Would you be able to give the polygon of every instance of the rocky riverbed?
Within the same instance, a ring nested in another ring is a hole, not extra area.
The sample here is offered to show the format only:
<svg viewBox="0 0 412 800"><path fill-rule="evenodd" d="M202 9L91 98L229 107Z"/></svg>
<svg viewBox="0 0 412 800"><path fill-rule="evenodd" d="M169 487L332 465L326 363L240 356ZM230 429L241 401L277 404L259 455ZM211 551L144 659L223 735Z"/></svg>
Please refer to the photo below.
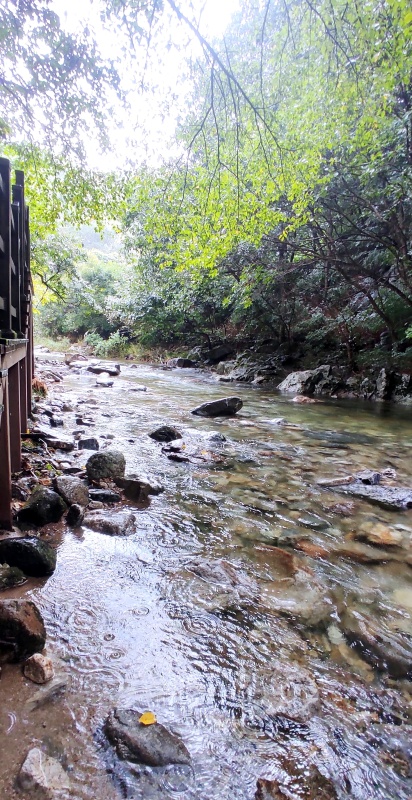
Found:
<svg viewBox="0 0 412 800"><path fill-rule="evenodd" d="M16 529L0 536L1 587L0 615L2 667L0 718L2 737L0 796L114 800L118 798L182 798L186 800L278 800L348 798L363 800L410 800L412 792L411 705L412 670L412 428L409 414L341 402L293 403L291 397L235 383L227 388L201 370L164 370L127 364L100 364L75 357L70 365L45 355L37 372L49 384L49 394L37 401L33 429L23 441L23 470L14 480Z"/></svg>

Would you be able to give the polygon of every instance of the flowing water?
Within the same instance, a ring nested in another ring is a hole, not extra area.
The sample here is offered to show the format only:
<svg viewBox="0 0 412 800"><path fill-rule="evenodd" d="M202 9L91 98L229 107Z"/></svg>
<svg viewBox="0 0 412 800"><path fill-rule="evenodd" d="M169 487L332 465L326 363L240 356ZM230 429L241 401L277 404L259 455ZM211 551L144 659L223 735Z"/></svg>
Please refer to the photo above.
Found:
<svg viewBox="0 0 412 800"><path fill-rule="evenodd" d="M71 790L60 796L86 800L116 800L121 797L196 800L253 800L258 777L282 778L297 766L314 764L333 781L339 797L363 800L412 799L410 682L378 671L348 643L342 621L347 611L367 617L412 648L412 569L405 559L411 552L412 512L391 512L317 486L317 479L346 475L365 468L394 469L401 485L412 485L412 429L410 412L357 404L329 402L298 406L273 392L241 385L227 388L201 372L125 366L112 389L96 389L93 375L70 376L55 390L94 423L86 431L101 437L99 445L123 451L129 472L152 476L166 488L147 507L136 509L136 532L129 537L107 536L86 528L53 527L53 540L58 546L58 569L47 581L31 579L24 587L3 595L31 597L42 611L48 634L48 649L68 686L52 700L33 709L36 688L12 665L2 668L0 717L2 744L0 776L0 797L14 798L13 782L27 749L37 744L62 759L70 774ZM120 769L102 735L103 721L113 706L152 710L163 724L179 733L191 753L192 767ZM392 560L362 563L337 550L345 543L350 548L360 531L367 532L384 525L402 546L389 549ZM245 404L236 417L207 419L190 415L197 404L227 394L238 394ZM181 451L165 451L147 435L164 422L175 426L184 434ZM273 548L278 543L294 556L299 569L298 578ZM273 421L283 416L292 426L283 428ZM65 414L67 429L74 428L74 415ZM298 781L293 797L302 796ZM227 441L209 438L219 432ZM144 383L148 391L133 391ZM86 452L77 459L85 464Z"/></svg>

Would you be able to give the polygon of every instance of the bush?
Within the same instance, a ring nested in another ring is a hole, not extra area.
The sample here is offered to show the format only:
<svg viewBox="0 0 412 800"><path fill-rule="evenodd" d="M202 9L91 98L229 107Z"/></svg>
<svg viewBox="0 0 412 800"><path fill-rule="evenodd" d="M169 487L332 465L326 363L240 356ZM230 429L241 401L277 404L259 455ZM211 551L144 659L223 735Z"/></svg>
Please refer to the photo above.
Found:
<svg viewBox="0 0 412 800"><path fill-rule="evenodd" d="M84 338L86 343L92 348L95 355L105 358L110 356L112 357L116 356L119 357L123 356L127 353L129 346L128 341L118 331L112 332L107 340L103 339L99 334L94 331L86 333Z"/></svg>

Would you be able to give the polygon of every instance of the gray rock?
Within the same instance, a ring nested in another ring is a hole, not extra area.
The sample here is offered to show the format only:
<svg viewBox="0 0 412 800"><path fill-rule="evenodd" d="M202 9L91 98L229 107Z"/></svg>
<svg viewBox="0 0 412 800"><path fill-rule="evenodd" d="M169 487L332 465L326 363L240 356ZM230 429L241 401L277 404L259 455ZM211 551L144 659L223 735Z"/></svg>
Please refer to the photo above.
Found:
<svg viewBox="0 0 412 800"><path fill-rule="evenodd" d="M157 495L164 491L164 487L154 481L150 481L147 479L141 478L134 474L129 474L122 478L116 480L116 484L122 489L126 498L139 503L147 501L149 495Z"/></svg>
<svg viewBox="0 0 412 800"><path fill-rule="evenodd" d="M229 397L205 403L194 409L191 413L200 416L208 417L219 416L230 416L234 415L242 408L243 404L242 400L237 397Z"/></svg>
<svg viewBox="0 0 412 800"><path fill-rule="evenodd" d="M111 535L126 536L135 532L135 514L128 512L109 512L105 510L103 511L96 511L85 516L83 524L93 530L104 534Z"/></svg>
<svg viewBox="0 0 412 800"><path fill-rule="evenodd" d="M367 501L371 503L393 511L404 510L412 508L412 489L405 487L387 487L376 485L365 485L359 482L355 482L342 486L337 486L336 490Z"/></svg>
<svg viewBox="0 0 412 800"><path fill-rule="evenodd" d="M66 510L66 505L60 495L44 486L39 485L35 487L25 505L20 509L16 515L18 522L25 522L32 523L37 526L42 526L52 522L58 522Z"/></svg>
<svg viewBox="0 0 412 800"><path fill-rule="evenodd" d="M86 469L88 480L99 482L100 480L110 478L115 480L124 477L126 461L122 452L113 450L108 450L94 454L87 460Z"/></svg>
<svg viewBox="0 0 412 800"><path fill-rule="evenodd" d="M99 443L97 439L93 437L88 437L90 438L79 438L78 443L79 450L80 449L86 449L98 451L99 449Z"/></svg>
<svg viewBox="0 0 412 800"><path fill-rule="evenodd" d="M257 782L257 789L255 795L255 800L294 800L298 798L302 798L302 800L337 800L338 796L331 781L324 777L315 766L311 765L308 768L307 764L305 768L301 767L298 771L294 770L292 775L284 781L260 778Z"/></svg>
<svg viewBox="0 0 412 800"><path fill-rule="evenodd" d="M341 622L343 630L350 643L360 652L367 662L380 671L387 671L392 678L407 678L412 679L412 637L393 629L390 620L386 620L385 615L379 611L375 617L369 611L364 613L360 610L349 609L343 614Z"/></svg>
<svg viewBox="0 0 412 800"><path fill-rule="evenodd" d="M22 571L16 567L10 567L7 563L3 564L0 563L0 591L6 589L21 585L26 581L26 577Z"/></svg>
<svg viewBox="0 0 412 800"><path fill-rule="evenodd" d="M108 739L115 748L119 758L129 761L146 764L154 767L172 764L190 764L191 760L189 752L180 738L158 722L151 725L144 725L138 722L142 712L129 709L114 709L110 714L105 723L104 730Z"/></svg>
<svg viewBox="0 0 412 800"><path fill-rule="evenodd" d="M10 599L0 601L0 662L14 662L23 660L44 648L46 640L46 632L41 614L33 602L21 599Z"/></svg>
<svg viewBox="0 0 412 800"><path fill-rule="evenodd" d="M99 386L107 388L113 386L114 381L107 373L103 373L97 377L96 380L96 385Z"/></svg>
<svg viewBox="0 0 412 800"><path fill-rule="evenodd" d="M175 428L167 425L163 425L165 426L161 426L151 433L149 434L150 438L160 442L168 442L173 441L177 439L181 439L182 437L181 433Z"/></svg>
<svg viewBox="0 0 412 800"><path fill-rule="evenodd" d="M27 537L23 538L8 538L0 541L0 563L6 563L11 567L16 567L26 575L36 577L40 577L49 575L55 570L56 564L56 552L49 544L34 537Z"/></svg>
<svg viewBox="0 0 412 800"><path fill-rule="evenodd" d="M82 524L85 514L85 510L84 506L79 505L75 503L70 506L70 507L66 517L66 521L69 526L74 528L79 526Z"/></svg>
<svg viewBox="0 0 412 800"><path fill-rule="evenodd" d="M328 378L331 374L331 365L323 365L314 370L307 370L294 372L289 374L286 379L281 382L277 387L280 391L290 393L301 395L306 394L314 394L317 386L324 378Z"/></svg>
<svg viewBox="0 0 412 800"><path fill-rule="evenodd" d="M225 343L221 345L217 345L208 350L205 354L206 359L214 363L218 362L229 355L231 355L235 352L235 348L233 344Z"/></svg>
<svg viewBox="0 0 412 800"><path fill-rule="evenodd" d="M57 759L51 757L42 752L39 748L34 748L29 751L17 777L17 786L21 791L33 793L40 800L52 800L56 792L61 792L70 789L70 782L67 774Z"/></svg>
<svg viewBox="0 0 412 800"><path fill-rule="evenodd" d="M89 492L87 487L83 481L76 477L68 475L63 475L55 478L53 483L56 490L63 498L68 505L77 504L85 507L89 501Z"/></svg>
<svg viewBox="0 0 412 800"><path fill-rule="evenodd" d="M120 365L107 362L100 362L97 364L92 364L87 367L88 371L94 374L100 375L102 373L107 373L108 375L116 377L120 374Z"/></svg>
<svg viewBox="0 0 412 800"><path fill-rule="evenodd" d="M121 496L116 492L112 490L108 489L90 489L89 494L90 500L105 503L115 503L121 501Z"/></svg>
<svg viewBox="0 0 412 800"><path fill-rule="evenodd" d="M64 420L60 417L56 416L52 416L51 418L50 416L50 423L51 427L63 427L64 425Z"/></svg>
<svg viewBox="0 0 412 800"><path fill-rule="evenodd" d="M178 357L176 358L172 358L167 361L167 366L181 368L192 368L197 366L197 363L191 359L187 358Z"/></svg>

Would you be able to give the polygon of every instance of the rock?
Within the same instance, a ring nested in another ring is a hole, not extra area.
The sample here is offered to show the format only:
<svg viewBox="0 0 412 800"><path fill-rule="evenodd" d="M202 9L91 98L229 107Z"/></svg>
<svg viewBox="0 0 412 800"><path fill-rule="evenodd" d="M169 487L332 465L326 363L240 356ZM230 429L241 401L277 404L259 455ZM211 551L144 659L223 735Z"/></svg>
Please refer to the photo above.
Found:
<svg viewBox="0 0 412 800"><path fill-rule="evenodd" d="M177 439L181 439L182 437L181 433L175 428L170 426L165 425L156 429L156 430L149 434L150 438L160 442L169 442L173 441Z"/></svg>
<svg viewBox="0 0 412 800"><path fill-rule="evenodd" d="M97 364L91 364L86 368L91 373L99 375L106 372L109 376L117 377L120 373L120 365L107 362L100 362Z"/></svg>
<svg viewBox="0 0 412 800"><path fill-rule="evenodd" d="M347 540L339 545L333 552L336 555L350 559L359 563L372 564L382 563L393 560L400 560L399 556L394 558L393 554L380 548L371 546L363 542Z"/></svg>
<svg viewBox="0 0 412 800"><path fill-rule="evenodd" d="M370 611L362 612L361 610L347 609L342 616L342 628L348 640L362 655L367 662L380 671L387 671L392 678L407 678L412 679L412 637L394 630L393 620L387 619L380 609L377 610L377 616L372 617Z"/></svg>
<svg viewBox="0 0 412 800"><path fill-rule="evenodd" d="M51 416L50 419L50 425L53 427L63 427L64 425L64 421L61 417L55 416Z"/></svg>
<svg viewBox="0 0 412 800"><path fill-rule="evenodd" d="M23 660L34 653L39 652L45 647L46 633L42 617L35 604L31 601L20 599L9 599L0 601L0 662L14 662Z"/></svg>
<svg viewBox="0 0 412 800"><path fill-rule="evenodd" d="M134 474L129 474L122 478L116 480L116 484L123 489L124 494L127 499L137 502L145 502L148 498L149 495L157 495L164 491L164 487L157 483L156 482L141 478Z"/></svg>
<svg viewBox="0 0 412 800"><path fill-rule="evenodd" d="M44 684L50 681L54 676L54 669L52 661L49 657L45 656L40 653L35 653L23 664L23 672L25 677L38 684Z"/></svg>
<svg viewBox="0 0 412 800"><path fill-rule="evenodd" d="M90 438L79 438L78 443L79 450L80 449L86 449L98 451L99 449L99 443L97 439L93 437L88 437Z"/></svg>
<svg viewBox="0 0 412 800"><path fill-rule="evenodd" d="M47 800L52 800L56 792L61 792L70 789L70 782L67 774L57 759L51 757L42 752L39 748L34 748L29 751L17 777L17 787L24 792L33 792L36 798Z"/></svg>
<svg viewBox="0 0 412 800"><path fill-rule="evenodd" d="M226 437L222 434L217 432L217 433L210 434L208 437L208 441L210 442L223 443L227 441Z"/></svg>
<svg viewBox="0 0 412 800"><path fill-rule="evenodd" d="M180 738L158 722L150 725L139 723L141 712L130 709L114 709L110 714L105 723L104 730L108 739L115 748L119 758L129 761L146 764L154 767L172 764L190 764L191 760L189 752Z"/></svg>
<svg viewBox="0 0 412 800"><path fill-rule="evenodd" d="M384 546L401 546L404 538L404 536L401 530L397 530L379 522L375 522L367 524L361 525L356 534L356 538L359 539L364 540L373 545Z"/></svg>
<svg viewBox="0 0 412 800"><path fill-rule="evenodd" d="M232 355L235 351L234 345L227 342L221 345L217 345L211 348L204 354L206 359L211 362L214 363L218 362L225 358L229 355Z"/></svg>
<svg viewBox="0 0 412 800"><path fill-rule="evenodd" d="M147 387L143 385L139 385L134 384L136 385L130 386L128 387L128 391L135 392L145 392L147 391ZM133 364L132 367L134 366Z"/></svg>
<svg viewBox="0 0 412 800"><path fill-rule="evenodd" d="M85 512L85 508L75 503L71 505L68 512L66 516L66 520L67 524L71 527L79 527L82 523L84 518Z"/></svg>
<svg viewBox="0 0 412 800"><path fill-rule="evenodd" d="M318 402L318 401L313 398L302 395L296 395L292 400L292 402L299 404L312 404Z"/></svg>
<svg viewBox="0 0 412 800"><path fill-rule="evenodd" d="M272 717L281 716L299 722L307 722L319 708L320 701L318 687L311 674L307 669L289 662L278 662L272 670L266 674L263 683L262 689L256 693L254 699L264 710L265 715Z"/></svg>
<svg viewBox="0 0 412 800"><path fill-rule="evenodd" d="M55 489L63 498L68 505L77 504L81 506L86 506L89 501L89 492L87 487L83 481L76 477L68 475L63 475L55 478L53 482Z"/></svg>
<svg viewBox="0 0 412 800"><path fill-rule="evenodd" d="M317 386L323 380L331 376L331 365L323 365L314 370L307 370L290 373L277 387L280 391L290 393L297 395L314 394Z"/></svg>
<svg viewBox="0 0 412 800"><path fill-rule="evenodd" d="M0 563L6 563L11 567L16 567L26 575L36 577L40 577L49 575L55 570L56 564L56 551L47 543L35 537L27 537L23 538L8 538L0 541Z"/></svg>
<svg viewBox="0 0 412 800"><path fill-rule="evenodd" d="M291 775L283 781L259 778L257 782L257 790L255 794L255 800L337 800L338 797L331 781L325 778L318 770L315 766L311 765L293 770L293 775Z"/></svg>
<svg viewBox="0 0 412 800"><path fill-rule="evenodd" d="M194 361L188 358L176 357L178 358L172 358L167 361L167 366L171 367L182 368L192 368L197 366L197 362Z"/></svg>
<svg viewBox="0 0 412 800"><path fill-rule="evenodd" d="M60 495L48 488L42 485L38 485L33 490L29 498L22 508L17 513L16 517L19 522L28 522L38 526L42 526L52 522L58 522L66 510L66 505Z"/></svg>
<svg viewBox="0 0 412 800"><path fill-rule="evenodd" d="M108 489L90 489L89 494L90 500L105 503L115 503L121 501L121 496L116 492L112 490Z"/></svg>
<svg viewBox="0 0 412 800"><path fill-rule="evenodd" d="M278 575L273 580L262 582L260 604L270 612L274 612L299 621L310 627L315 627L327 620L333 611L333 606L327 592L327 588L319 581L313 572L302 560L280 548L267 545L260 545L255 549L267 553L270 562L272 562Z"/></svg>
<svg viewBox="0 0 412 800"><path fill-rule="evenodd" d="M360 481L364 484L369 485L376 485L380 483L381 478L381 474L372 470L365 469L355 474L355 479Z"/></svg>
<svg viewBox="0 0 412 800"><path fill-rule="evenodd" d="M127 536L135 532L135 515L129 512L116 512L108 514L108 511L96 511L86 515L83 524L95 531L109 535Z"/></svg>
<svg viewBox="0 0 412 800"><path fill-rule="evenodd" d="M314 530L324 530L330 527L330 523L317 515L309 513L305 513L305 514L298 518L298 523L306 528L310 528Z"/></svg>
<svg viewBox="0 0 412 800"><path fill-rule="evenodd" d="M94 454L87 460L86 469L88 480L98 482L103 479L111 478L115 480L124 477L126 461L122 452L113 450L108 450Z"/></svg>
<svg viewBox="0 0 412 800"><path fill-rule="evenodd" d="M243 404L242 400L237 397L228 397L213 401L204 403L193 410L191 413L200 416L208 417L219 416L229 416L234 415L242 408Z"/></svg>
<svg viewBox="0 0 412 800"><path fill-rule="evenodd" d="M113 380L109 375L108 373L103 373L97 377L96 381L96 385L99 386L107 388L112 387L114 382Z"/></svg>
<svg viewBox="0 0 412 800"><path fill-rule="evenodd" d="M337 490L380 506L386 509L394 511L403 510L412 508L412 490L405 487L389 487L374 485L364 485L357 482L353 482L341 487L337 487Z"/></svg>
<svg viewBox="0 0 412 800"><path fill-rule="evenodd" d="M7 563L3 564L0 563L0 591L6 589L21 585L26 581L26 577L22 571L16 567L10 567Z"/></svg>
<svg viewBox="0 0 412 800"><path fill-rule="evenodd" d="M67 688L68 682L66 677L57 677L45 685L34 694L26 703L27 710L31 712L52 702L62 694L65 690Z"/></svg>

